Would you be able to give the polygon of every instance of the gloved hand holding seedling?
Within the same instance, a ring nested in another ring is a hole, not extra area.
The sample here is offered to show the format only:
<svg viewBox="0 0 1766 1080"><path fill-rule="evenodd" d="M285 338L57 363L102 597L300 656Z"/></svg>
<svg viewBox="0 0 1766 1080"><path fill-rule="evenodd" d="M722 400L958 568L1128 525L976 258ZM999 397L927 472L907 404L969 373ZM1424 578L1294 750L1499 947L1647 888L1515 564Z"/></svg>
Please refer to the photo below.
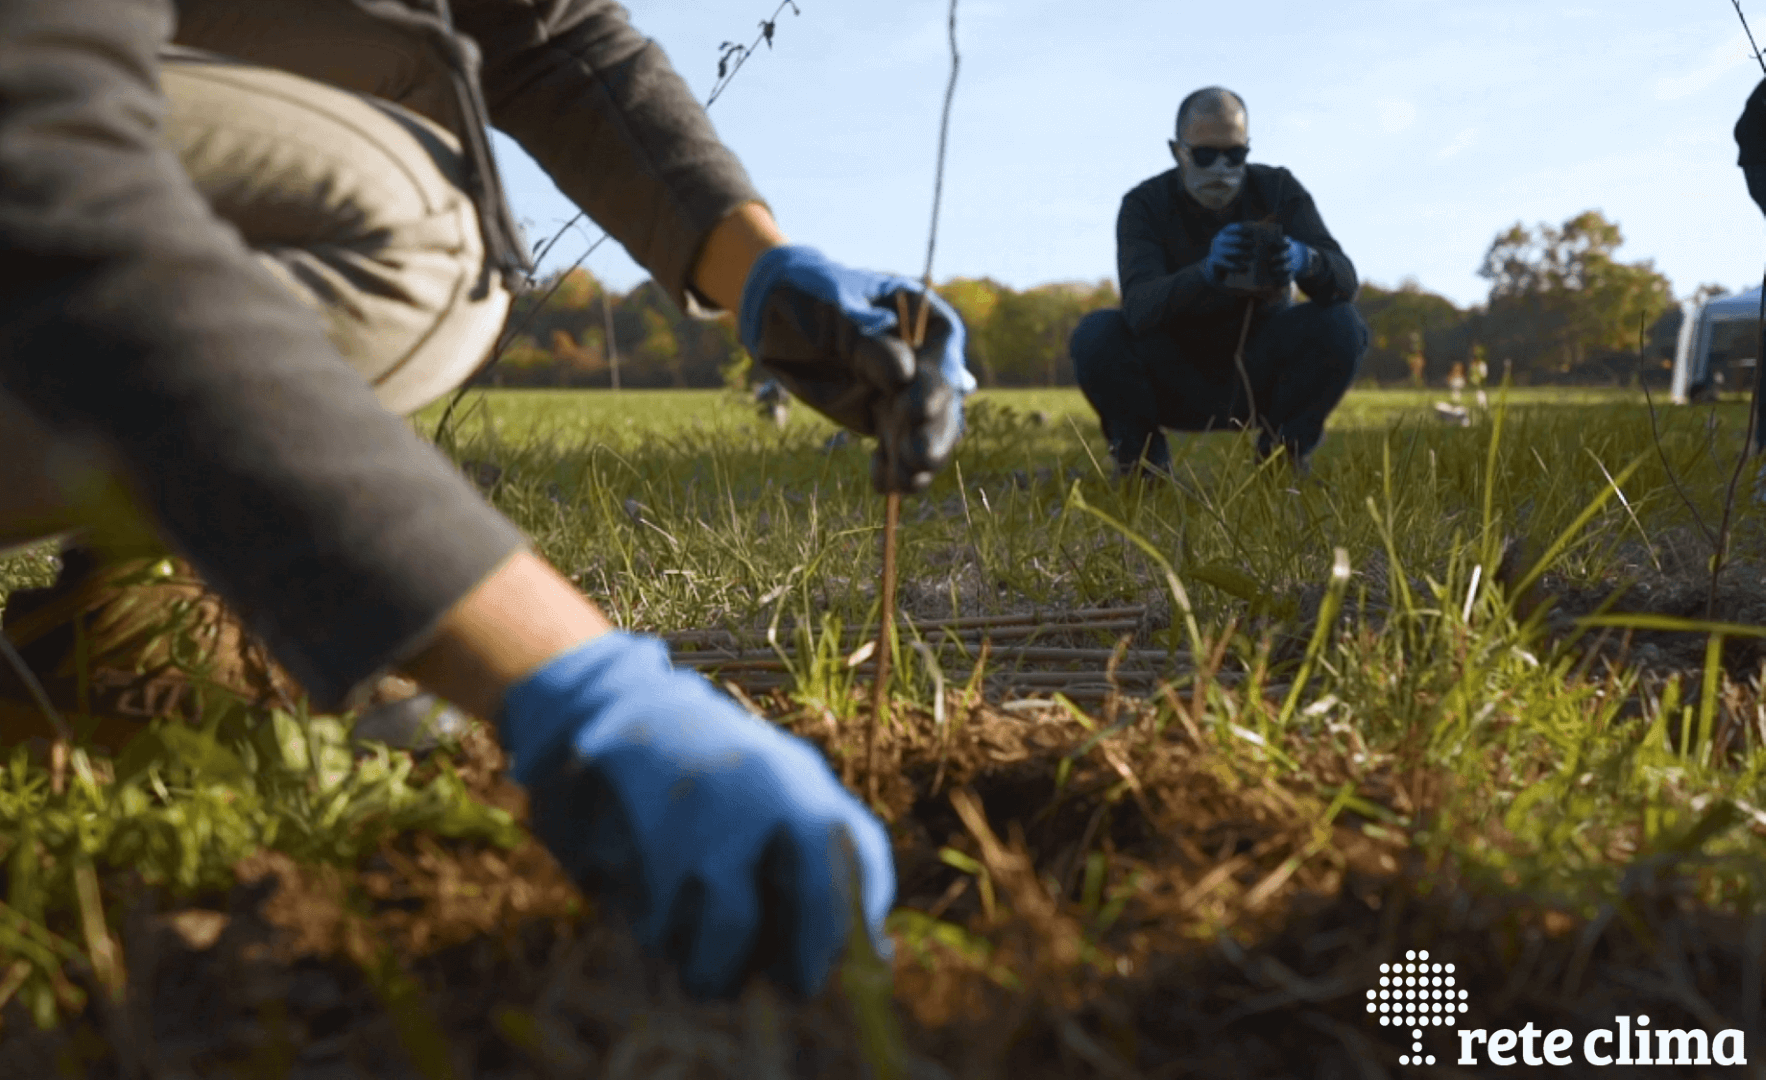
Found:
<svg viewBox="0 0 1766 1080"><path fill-rule="evenodd" d="M841 266L809 246L791 245L771 249L755 261L743 291L739 330L745 347L803 402L850 430L879 438L873 461L873 482L880 492L919 492L951 458L962 429L962 401L977 385L964 364L965 328L954 308L933 293L925 294L929 303L924 338L917 348L907 344L912 332L899 326L898 297L912 296L917 316L921 285L907 278Z"/></svg>

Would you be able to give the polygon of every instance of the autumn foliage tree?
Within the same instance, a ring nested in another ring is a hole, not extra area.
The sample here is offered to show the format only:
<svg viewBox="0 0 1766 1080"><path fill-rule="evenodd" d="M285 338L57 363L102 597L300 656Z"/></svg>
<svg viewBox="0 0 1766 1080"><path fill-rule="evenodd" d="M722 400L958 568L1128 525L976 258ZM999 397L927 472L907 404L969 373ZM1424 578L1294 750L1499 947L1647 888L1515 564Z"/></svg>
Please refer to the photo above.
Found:
<svg viewBox="0 0 1766 1080"><path fill-rule="evenodd" d="M1370 330L1369 350L1363 360L1362 373L1380 382L1396 382L1408 379L1407 357L1414 339L1422 341L1425 360L1425 377L1437 380L1444 377L1453 360L1463 358L1458 354L1469 351L1468 313L1443 296L1423 289L1415 279L1406 279L1395 290L1364 283L1355 303Z"/></svg>
<svg viewBox="0 0 1766 1080"><path fill-rule="evenodd" d="M1439 385L1455 362L1469 362L1479 346L1489 357L1492 379L1510 362L1517 382L1630 381L1643 363L1653 371L1671 354L1679 317L1668 281L1649 260L1623 263L1615 255L1624 242L1618 225L1591 209L1558 225L1512 226L1495 236L1478 271L1491 283L1487 303L1466 309L1408 279L1393 289L1364 283L1356 302L1371 331L1361 374L1381 383L1405 381L1413 342L1421 342L1426 380ZM766 376L741 347L732 319L689 319L653 281L620 296L584 269L549 276L516 298L503 360L476 380L483 386L610 386L612 359L618 357L621 385L633 387L741 387ZM1084 314L1121 303L1113 282L1049 284L1019 291L990 278L955 278L937 287L939 294L957 310L967 326L966 362L983 387L1067 386L1075 383L1067 340ZM1637 355L1639 321L1645 326L1645 359Z"/></svg>
<svg viewBox="0 0 1766 1080"><path fill-rule="evenodd" d="M1492 283L1484 316L1485 334L1494 352L1512 357L1517 366L1559 375L1579 373L1612 354L1636 353L1640 327L1657 323L1674 303L1669 280L1654 268L1653 259L1626 264L1613 254L1624 243L1620 227L1591 209L1555 227L1543 223L1530 230L1518 223L1495 237L1478 273Z"/></svg>
<svg viewBox="0 0 1766 1080"><path fill-rule="evenodd" d="M609 387L613 359L618 359L622 387L716 386L746 359L729 320L689 319L650 281L623 295L608 290L586 270L579 268L544 278L515 298L506 332L513 335L497 364L477 376L479 385L512 386ZM611 323L613 340L609 344L606 327Z"/></svg>
<svg viewBox="0 0 1766 1080"><path fill-rule="evenodd" d="M955 279L939 288L939 293L961 314L968 331L966 360L982 386L1044 386L1073 385L1074 379L1067 343L1079 320L1092 310L1119 305L1120 300L1113 283L1106 280L1094 284L1058 283L1018 291L986 278L982 279Z"/></svg>
<svg viewBox="0 0 1766 1080"><path fill-rule="evenodd" d="M1398 382L1408 375L1404 361L1412 340L1421 340L1427 381L1439 385L1455 362L1469 363L1480 346L1491 364L1491 378L1499 378L1506 365L1517 382L1631 383L1643 369L1656 375L1671 358L1681 315L1667 278L1648 260L1622 263L1615 254L1624 242L1619 226L1592 209L1557 225L1513 226L1495 235L1478 272L1492 284L1486 303L1465 310L1409 279L1394 290L1365 283L1355 303L1370 327L1370 344L1361 372L1379 382ZM1638 354L1641 326L1643 355Z"/></svg>

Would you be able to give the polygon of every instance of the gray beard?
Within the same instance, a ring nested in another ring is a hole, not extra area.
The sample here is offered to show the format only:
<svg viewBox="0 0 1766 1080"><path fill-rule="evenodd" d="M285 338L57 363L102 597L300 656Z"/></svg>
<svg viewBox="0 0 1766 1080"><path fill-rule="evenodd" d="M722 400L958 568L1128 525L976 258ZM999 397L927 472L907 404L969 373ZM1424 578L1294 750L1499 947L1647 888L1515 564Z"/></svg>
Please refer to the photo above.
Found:
<svg viewBox="0 0 1766 1080"><path fill-rule="evenodd" d="M1242 191L1246 170L1246 166L1227 167L1217 164L1215 168L1208 169L1190 168L1180 169L1185 190L1200 204L1211 211L1219 211L1232 204ZM1215 186L1224 183L1225 187Z"/></svg>

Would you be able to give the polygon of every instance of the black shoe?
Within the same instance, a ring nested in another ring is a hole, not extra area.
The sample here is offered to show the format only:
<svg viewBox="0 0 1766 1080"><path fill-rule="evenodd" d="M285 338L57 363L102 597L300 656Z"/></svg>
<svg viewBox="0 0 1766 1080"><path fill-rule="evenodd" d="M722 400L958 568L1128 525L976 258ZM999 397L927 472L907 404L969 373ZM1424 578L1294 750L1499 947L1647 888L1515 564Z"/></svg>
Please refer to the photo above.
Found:
<svg viewBox="0 0 1766 1080"><path fill-rule="evenodd" d="M285 705L300 693L297 685L221 600L181 559L149 556L105 562L87 548L68 547L59 576L49 587L13 591L0 618L0 627L37 685L35 689L8 656L0 658L0 733L9 741L55 733L34 692L39 688L75 732L86 730L100 744L118 749L155 717L200 718L203 698L221 694L246 704Z"/></svg>
<svg viewBox="0 0 1766 1080"><path fill-rule="evenodd" d="M0 614L0 627L61 719L99 745L119 750L157 717L201 721L205 704L214 705L223 697L253 709L292 709L305 692L213 591L181 559L148 557L106 562L85 547L73 546L62 552L62 570L51 586L13 591ZM358 717L356 738L421 750L464 731L465 716L401 677L389 675L378 681ZM8 657L0 656L0 742L15 743L31 737L53 738L57 734L28 683Z"/></svg>

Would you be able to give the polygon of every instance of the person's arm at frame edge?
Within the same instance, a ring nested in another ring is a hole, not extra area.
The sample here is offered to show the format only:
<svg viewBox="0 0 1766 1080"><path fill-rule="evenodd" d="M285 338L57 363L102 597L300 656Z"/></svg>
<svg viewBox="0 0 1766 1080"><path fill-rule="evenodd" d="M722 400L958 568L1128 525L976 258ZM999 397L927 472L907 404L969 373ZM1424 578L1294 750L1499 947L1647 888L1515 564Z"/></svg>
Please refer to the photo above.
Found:
<svg viewBox="0 0 1766 1080"><path fill-rule="evenodd" d="M516 552L442 616L427 644L401 667L426 688L475 715L489 720L500 712L505 691L554 658L614 628L603 612L539 555L526 549ZM737 311L749 269L760 254L787 241L768 209L762 203L750 202L739 207L712 230L696 260L693 281L695 288L726 311Z"/></svg>

